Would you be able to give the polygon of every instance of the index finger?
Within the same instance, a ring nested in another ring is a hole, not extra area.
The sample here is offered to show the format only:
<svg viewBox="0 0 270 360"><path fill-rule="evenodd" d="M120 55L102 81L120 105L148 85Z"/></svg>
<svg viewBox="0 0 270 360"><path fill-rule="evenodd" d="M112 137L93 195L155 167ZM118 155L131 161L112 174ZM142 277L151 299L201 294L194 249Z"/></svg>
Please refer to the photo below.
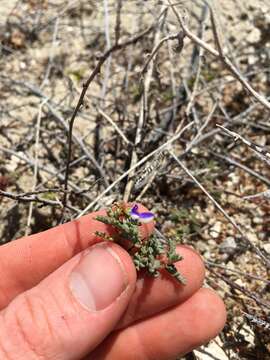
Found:
<svg viewBox="0 0 270 360"><path fill-rule="evenodd" d="M78 253L101 240L95 233L97 231L109 233L111 229L106 225L96 220L96 215L105 215L106 211L102 210L82 217L81 218L53 228L46 231L13 241L0 247L0 272L2 275L0 278L0 308L4 307L18 294L29 289L34 286L68 260ZM141 225L141 231L143 236L149 236L153 228L153 223Z"/></svg>

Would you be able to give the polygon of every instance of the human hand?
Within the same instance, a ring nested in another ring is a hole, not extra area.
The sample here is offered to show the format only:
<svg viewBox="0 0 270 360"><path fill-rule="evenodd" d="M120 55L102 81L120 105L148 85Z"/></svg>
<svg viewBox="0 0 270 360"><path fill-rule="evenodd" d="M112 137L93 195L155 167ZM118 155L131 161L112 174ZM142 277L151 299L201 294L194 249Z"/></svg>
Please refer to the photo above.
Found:
<svg viewBox="0 0 270 360"><path fill-rule="evenodd" d="M45 232L23 238L0 247L0 268L1 272L0 289L0 359L55 360L91 359L168 360L188 352L215 337L224 325L226 316L223 303L213 291L201 288L204 277L204 267L199 255L189 248L180 245L179 250L184 259L176 265L179 270L187 279L187 285L183 286L164 273L158 278L140 275L136 281L136 272L130 257L121 247L114 243L99 243L94 231L108 231L107 226L95 220L97 213L93 213L77 220L51 229ZM145 224L140 228L144 235L150 234L154 224Z"/></svg>

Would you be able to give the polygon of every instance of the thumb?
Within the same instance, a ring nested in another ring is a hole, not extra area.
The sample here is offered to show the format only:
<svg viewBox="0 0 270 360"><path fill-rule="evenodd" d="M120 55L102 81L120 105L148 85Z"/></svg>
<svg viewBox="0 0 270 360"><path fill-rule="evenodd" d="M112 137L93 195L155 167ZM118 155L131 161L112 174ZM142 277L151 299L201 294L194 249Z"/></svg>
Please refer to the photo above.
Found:
<svg viewBox="0 0 270 360"><path fill-rule="evenodd" d="M136 272L130 256L117 244L104 242L93 246L74 257L32 289L17 296L0 314L0 358L4 360L13 358L20 359L50 359L65 360L80 359L93 350L114 328L127 306L135 286Z"/></svg>

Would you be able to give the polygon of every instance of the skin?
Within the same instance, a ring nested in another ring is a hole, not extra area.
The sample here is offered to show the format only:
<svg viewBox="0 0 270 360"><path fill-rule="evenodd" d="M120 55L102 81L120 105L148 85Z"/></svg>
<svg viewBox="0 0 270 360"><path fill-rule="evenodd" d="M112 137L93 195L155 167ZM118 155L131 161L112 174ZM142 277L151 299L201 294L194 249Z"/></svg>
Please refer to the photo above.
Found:
<svg viewBox="0 0 270 360"><path fill-rule="evenodd" d="M77 266L88 251L100 241L95 234L96 230L110 233L110 229L105 225L95 220L96 215L105 213L101 211L87 215L77 220L28 237L23 238L0 247L0 358L4 360L16 359L41 360L105 359L168 360L184 354L207 342L220 332L226 322L226 312L223 302L214 291L202 288L205 273L203 263L199 255L191 248L180 246L177 251L185 258L176 266L187 279L187 285L182 286L165 274L158 278L154 279L142 274L137 275L133 264L127 252L121 247L113 243L105 243L101 245L112 249L120 259L127 275L128 286L118 299L105 309L94 313L85 308L73 298L67 285L72 271ZM141 230L143 236L149 235L153 228L153 223L142 225Z"/></svg>

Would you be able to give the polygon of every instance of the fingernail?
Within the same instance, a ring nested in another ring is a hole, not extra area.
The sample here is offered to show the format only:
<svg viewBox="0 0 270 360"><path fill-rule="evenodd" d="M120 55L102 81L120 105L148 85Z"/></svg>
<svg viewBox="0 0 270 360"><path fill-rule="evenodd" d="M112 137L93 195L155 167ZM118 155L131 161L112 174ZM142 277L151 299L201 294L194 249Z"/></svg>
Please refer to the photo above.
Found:
<svg viewBox="0 0 270 360"><path fill-rule="evenodd" d="M123 265L117 254L106 244L98 244L89 249L89 250L72 272L70 278L70 288L73 294L79 303L91 311L99 311L111 305L122 293L126 288L128 284L128 278Z"/></svg>

